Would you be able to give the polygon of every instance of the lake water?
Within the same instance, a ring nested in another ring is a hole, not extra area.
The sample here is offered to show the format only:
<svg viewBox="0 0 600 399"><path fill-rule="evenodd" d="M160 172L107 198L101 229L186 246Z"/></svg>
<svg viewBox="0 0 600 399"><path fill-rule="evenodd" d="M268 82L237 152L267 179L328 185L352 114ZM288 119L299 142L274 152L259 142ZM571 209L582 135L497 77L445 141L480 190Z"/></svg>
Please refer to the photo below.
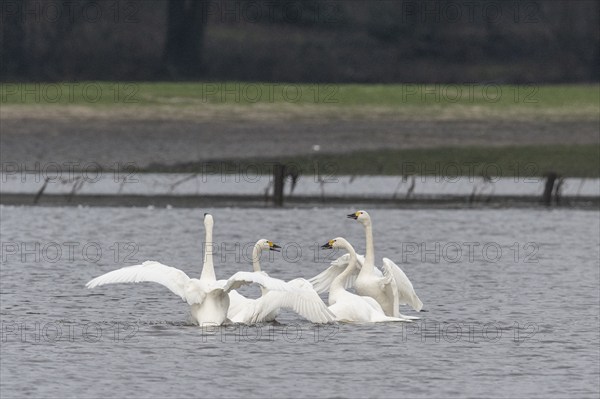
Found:
<svg viewBox="0 0 600 399"><path fill-rule="evenodd" d="M249 247L260 238L270 238L284 247L283 253L263 255L263 269L278 278L311 277L326 268L330 252L318 252L315 246L337 236L345 236L361 254L365 252L362 226L344 216L355 209L335 208L301 209L255 209L61 208L1 206L2 263L0 285L2 336L0 393L2 397L68 397L87 398L136 396L149 397L457 397L597 397L600 388L599 295L600 212L588 210L546 209L459 210L369 210L374 221L376 259L386 256L397 262L409 276L428 311L414 324L341 325L316 327L291 313L282 314L278 324L252 327L200 328L189 323L188 306L163 287L152 283L104 286L90 291L83 287L88 280L110 270L150 259L183 269L190 276L199 277L202 262L203 212L211 212L215 217L216 273L222 279L239 270L250 270Z"/></svg>
<svg viewBox="0 0 600 399"><path fill-rule="evenodd" d="M226 196L262 196L273 191L272 175L245 171L233 174L199 174L111 172L100 169L92 169L86 173L70 173L56 169L49 168L38 173L18 171L11 173L0 173L0 193L12 194L37 193L44 185L44 180L48 178L44 193L54 195L86 195L199 196L221 195ZM494 177L490 180L475 176L442 177L438 175L422 176L340 176L326 173L320 176L307 175L301 176L292 192L290 183L286 185L285 194L296 197L379 198L393 198L445 196L458 196L467 197L474 195L483 197L504 196L524 196L541 197L547 179L539 177ZM561 195L567 197L600 197L600 178L567 178L561 183Z"/></svg>

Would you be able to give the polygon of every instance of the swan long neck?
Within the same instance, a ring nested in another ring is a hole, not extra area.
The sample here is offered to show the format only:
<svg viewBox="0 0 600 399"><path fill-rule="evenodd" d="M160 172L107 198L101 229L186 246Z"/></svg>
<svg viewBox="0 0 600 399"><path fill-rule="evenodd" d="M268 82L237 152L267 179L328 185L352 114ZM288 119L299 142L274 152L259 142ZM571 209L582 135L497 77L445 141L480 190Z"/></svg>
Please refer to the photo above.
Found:
<svg viewBox="0 0 600 399"><path fill-rule="evenodd" d="M204 255L204 262L202 271L201 276L201 280L216 281L216 277L214 269L213 260L213 243L212 224L205 225L206 234L205 232Z"/></svg>
<svg viewBox="0 0 600 399"><path fill-rule="evenodd" d="M260 272L261 270L260 262L259 261L262 250L259 244L258 243L254 245L254 246L252 254L252 263L254 272Z"/></svg>
<svg viewBox="0 0 600 399"><path fill-rule="evenodd" d="M345 282L347 278L352 274L356 267L357 259L356 253L353 247L347 242L343 243L343 248L347 250L350 255L350 260L348 265L345 270L334 279L330 287L330 296L332 293L334 294L340 291L345 290Z"/></svg>
<svg viewBox="0 0 600 399"><path fill-rule="evenodd" d="M253 268L254 272L261 272L261 268L259 260L262 252L262 249L259 243L260 241L255 244L255 245L253 249L252 256L252 260ZM261 292L261 297L267 294L268 290L265 288L261 286L260 288Z"/></svg>
<svg viewBox="0 0 600 399"><path fill-rule="evenodd" d="M365 261L363 266L361 270L365 269L368 271L372 271L374 267L375 262L374 255L374 248L373 237L372 226L370 220L365 224L366 242L366 246Z"/></svg>

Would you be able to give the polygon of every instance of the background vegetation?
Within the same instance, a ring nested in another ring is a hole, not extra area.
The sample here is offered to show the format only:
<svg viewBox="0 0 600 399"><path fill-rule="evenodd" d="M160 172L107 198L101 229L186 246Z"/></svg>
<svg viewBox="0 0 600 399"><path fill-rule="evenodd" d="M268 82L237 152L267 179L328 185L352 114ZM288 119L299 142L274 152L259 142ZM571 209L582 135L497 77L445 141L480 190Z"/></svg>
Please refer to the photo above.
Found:
<svg viewBox="0 0 600 399"><path fill-rule="evenodd" d="M502 83L581 82L598 81L600 58L600 3L594 0L516 1L482 0L422 0L343 1L317 0L116 0L109 1L7 0L2 2L2 80L40 81L75 80L142 80L189 79L278 82L347 82L370 83L409 82L475 82L490 81Z"/></svg>

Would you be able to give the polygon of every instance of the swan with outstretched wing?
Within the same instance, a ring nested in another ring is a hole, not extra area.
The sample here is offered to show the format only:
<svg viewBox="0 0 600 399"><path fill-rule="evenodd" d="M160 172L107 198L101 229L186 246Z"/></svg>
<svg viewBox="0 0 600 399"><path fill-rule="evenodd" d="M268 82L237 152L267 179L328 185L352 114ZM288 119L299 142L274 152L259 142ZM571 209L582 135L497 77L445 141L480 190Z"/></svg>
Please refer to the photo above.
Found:
<svg viewBox="0 0 600 399"><path fill-rule="evenodd" d="M329 295L329 308L336 317L336 321L351 323L385 322L400 321L410 321L410 318L403 316L387 316L381 306L376 300L369 296L356 295L347 291L345 286L348 276L352 275L357 267L357 259L355 251L349 242L343 238L339 237L329 241L320 248L325 249L342 248L348 251L350 256L349 265L338 276L334 278L330 286ZM391 286L394 284L393 277L386 276L384 284Z"/></svg>
<svg viewBox="0 0 600 399"><path fill-rule="evenodd" d="M246 284L259 284L263 289L274 290L287 289L286 285L277 280L250 272L237 272L227 280L212 281L205 279L196 279L188 277L186 273L176 268L153 261L147 261L140 265L125 267L102 275L88 282L86 287L91 289L102 285L120 283L154 282L164 286L191 306L191 313L193 318L199 325L206 324L223 324L227 319L227 313L229 306L229 292Z"/></svg>
<svg viewBox="0 0 600 399"><path fill-rule="evenodd" d="M355 287L358 294L372 297L379 302L386 314L397 317L399 313L398 307L394 304L396 300L398 305L408 305L417 311L422 311L423 304L417 295L412 284L402 269L388 258L383 258L382 271L374 266L374 249L371 219L367 211L358 211L347 216L356 220L365 226L366 240L366 251L365 256L357 255L357 266L346 277L343 281L345 288ZM348 267L351 258L349 254L345 254L332 262L329 268L309 280L317 292L322 293L330 289L332 281ZM392 289L382 281L390 281L392 277L396 287Z"/></svg>
<svg viewBox="0 0 600 399"><path fill-rule="evenodd" d="M153 261L147 261L140 265L131 266L112 271L93 279L86 284L86 288L93 288L107 284L124 283L153 282L164 286L189 304L192 317L199 325L210 324L220 325L226 322L230 302L228 293L232 290L246 284L255 283L266 289L280 289L283 285L257 274L246 272L238 272L226 281L217 281L214 270L212 251L212 231L214 223L212 215L204 214L205 236L205 256L200 279L190 278L184 271Z"/></svg>
<svg viewBox="0 0 600 399"><path fill-rule="evenodd" d="M261 239L254 245L252 257L254 274L261 275L277 283L277 289L261 286L261 297L257 299L246 298L236 291L230 291L230 307L227 315L232 322L250 324L273 321L279 314L282 309L289 309L314 323L328 323L334 321L334 317L308 281L300 278L288 282L270 277L261 269L259 260L262 250L277 251L280 247L269 240ZM275 286L274 282L271 286Z"/></svg>

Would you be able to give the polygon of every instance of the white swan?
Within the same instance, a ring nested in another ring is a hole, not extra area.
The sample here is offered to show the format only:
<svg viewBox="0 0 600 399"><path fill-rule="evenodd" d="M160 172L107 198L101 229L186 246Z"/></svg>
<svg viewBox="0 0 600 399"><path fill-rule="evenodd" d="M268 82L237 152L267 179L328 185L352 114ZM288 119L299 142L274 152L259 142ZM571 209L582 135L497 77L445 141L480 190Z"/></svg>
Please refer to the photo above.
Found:
<svg viewBox="0 0 600 399"><path fill-rule="evenodd" d="M358 294L371 296L379 302L387 315L400 317L398 306L393 303L403 305L407 304L417 311L421 311L423 304L416 294L412 284L404 272L393 262L387 258L383 258L383 274L374 264L373 237L371 219L367 212L361 210L347 216L356 220L365 226L366 240L366 256L357 255L357 268L343 280L345 288L355 287ZM333 280L345 270L349 263L350 256L346 254L333 261L330 267L318 275L309 280L317 292L322 293L328 290ZM380 285L383 280L389 279L389 275L391 275L395 290L390 287L390 283L384 286Z"/></svg>
<svg viewBox="0 0 600 399"><path fill-rule="evenodd" d="M228 318L234 322L243 322L240 319L240 315L244 312L251 306L254 304L255 300L247 298L240 294L236 290L232 290L229 294L230 300L230 304L228 312ZM253 270L256 274L262 272L259 261L261 252L262 250L266 250L279 252L280 246L266 239L262 239L257 241L253 248L252 259ZM261 288L262 295L266 294L265 290Z"/></svg>
<svg viewBox="0 0 600 399"><path fill-rule="evenodd" d="M257 274L240 272L224 282L217 282L212 259L212 235L213 219L210 214L205 214L204 220L205 230L205 254L202 272L200 279L191 279L181 270L153 261L147 261L140 265L131 266L112 271L93 279L86 284L87 289L107 284L135 282L154 282L164 286L180 297L190 305L192 318L201 326L205 324L215 324L220 325L226 322L229 305L228 291L248 283L268 284L272 282Z"/></svg>
<svg viewBox="0 0 600 399"><path fill-rule="evenodd" d="M378 302L369 296L361 296L348 292L345 288L345 282L347 277L356 271L357 263L357 257L353 248L349 242L343 238L339 237L330 241L321 247L322 249L343 248L349 252L349 263L345 270L332 280L329 292L329 308L335 315L337 321L344 322L380 322L403 321L410 321L408 318L387 316Z"/></svg>
<svg viewBox="0 0 600 399"><path fill-rule="evenodd" d="M327 307L309 282L300 278L287 282L269 277L266 273L261 270L259 259L263 250L276 251L281 247L269 240L261 239L253 246L252 260L254 273L258 274L274 282L270 285L278 288L274 291L265 286L261 286L262 296L257 299L246 298L234 290L229 293L230 299L230 305L228 313L228 318L235 323L253 324L253 323L273 321L284 308L291 309L313 323L326 323L334 321L334 316Z"/></svg>

